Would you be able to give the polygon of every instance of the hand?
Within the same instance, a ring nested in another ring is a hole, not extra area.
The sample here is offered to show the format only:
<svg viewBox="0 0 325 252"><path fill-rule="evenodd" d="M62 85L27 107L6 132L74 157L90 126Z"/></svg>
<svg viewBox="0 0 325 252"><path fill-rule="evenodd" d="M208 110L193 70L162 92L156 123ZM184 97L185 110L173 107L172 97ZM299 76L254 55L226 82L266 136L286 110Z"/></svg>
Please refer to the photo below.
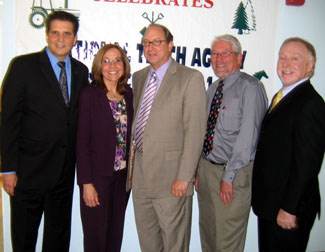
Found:
<svg viewBox="0 0 325 252"><path fill-rule="evenodd" d="M225 205L226 206L231 206L232 200L234 199L233 188L233 184L226 182L225 183L222 179L220 186L220 193L219 195L221 200Z"/></svg>
<svg viewBox="0 0 325 252"><path fill-rule="evenodd" d="M277 216L277 224L284 229L293 229L298 227L296 220L296 216L291 214L287 212L282 209L280 209Z"/></svg>
<svg viewBox="0 0 325 252"><path fill-rule="evenodd" d="M199 177L198 179L198 173L196 173L195 180L195 189L197 192L198 188L198 181Z"/></svg>
<svg viewBox="0 0 325 252"><path fill-rule="evenodd" d="M189 183L190 182L180 180L176 178L172 186L171 193L173 195L176 197L181 197L185 195L187 191Z"/></svg>
<svg viewBox="0 0 325 252"><path fill-rule="evenodd" d="M4 189L10 196L14 196L14 190L17 184L17 177L16 173L11 173L13 174L3 174L3 185Z"/></svg>
<svg viewBox="0 0 325 252"><path fill-rule="evenodd" d="M85 204L89 207L94 207L100 205L97 192L93 184L83 184L83 197Z"/></svg>

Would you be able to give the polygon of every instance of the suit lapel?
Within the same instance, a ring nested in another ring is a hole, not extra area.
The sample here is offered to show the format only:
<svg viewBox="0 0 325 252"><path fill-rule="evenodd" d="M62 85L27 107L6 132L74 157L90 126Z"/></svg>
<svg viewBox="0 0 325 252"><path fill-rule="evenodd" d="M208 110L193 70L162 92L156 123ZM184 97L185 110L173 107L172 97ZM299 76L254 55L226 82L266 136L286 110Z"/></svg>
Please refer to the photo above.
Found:
<svg viewBox="0 0 325 252"><path fill-rule="evenodd" d="M128 122L127 120L128 125L131 125L132 124L133 112L132 96L132 92L131 89L128 89L127 93L125 95L126 106L127 112L127 116L128 114L127 118ZM127 133L130 134L130 132ZM129 130L129 127L128 128Z"/></svg>
<svg viewBox="0 0 325 252"><path fill-rule="evenodd" d="M84 77L80 71L77 70L81 70L81 67L79 67L76 60L70 56L71 66L71 85L70 104L70 111L74 110L73 109L77 104L81 88L83 87L84 83Z"/></svg>
<svg viewBox="0 0 325 252"><path fill-rule="evenodd" d="M113 125L115 124L112 111L110 106L109 101L107 98L105 91L101 89L97 88L97 98L100 104L100 111L104 111L103 112L108 115L104 118L107 118L108 121L110 121L110 124Z"/></svg>
<svg viewBox="0 0 325 252"><path fill-rule="evenodd" d="M40 54L40 67L42 72L47 80L46 84L49 84L50 88L52 88L58 99L60 104L62 104L62 106L66 107L66 105L64 101L64 99L61 92L60 86L56 77L53 69L49 59L45 50L45 48Z"/></svg>
<svg viewBox="0 0 325 252"><path fill-rule="evenodd" d="M78 70L76 62L70 57L71 65L71 84L70 101L70 107L74 107L76 104L77 99L77 95L75 94L79 93L80 85L78 85Z"/></svg>
<svg viewBox="0 0 325 252"><path fill-rule="evenodd" d="M166 96L168 95L170 88L172 88L175 83L174 79L174 75L176 72L177 68L177 64L172 60L169 66L161 83L160 87L156 96L154 102L152 106L152 110L155 110L155 108L159 108L160 104L163 102L164 102Z"/></svg>
<svg viewBox="0 0 325 252"><path fill-rule="evenodd" d="M144 92L147 81L148 75L150 68L150 66L146 68L139 72L137 79L134 80L134 85L136 85L139 87L133 87L134 93L134 110L135 108L134 115L134 122L136 122L137 117L141 104L142 97ZM135 124L137 123L133 123L132 130L132 132L134 132Z"/></svg>
<svg viewBox="0 0 325 252"><path fill-rule="evenodd" d="M155 109L159 107L162 102L164 102L166 96L171 87L175 84L174 81L174 74L176 73L177 69L177 65L174 60L172 60L165 74L164 78L161 83L160 87L154 101L152 105L151 112L149 113L154 113ZM136 122L136 120L140 107L143 94L145 89L145 85L147 82L150 67L147 67L140 73L138 78L136 81L136 85L141 85L136 93L134 99L135 99L134 106L135 110L136 108L134 115L134 121ZM137 123L134 123L133 124L132 132L134 132L135 124ZM150 115L149 117L148 121L149 119L150 121Z"/></svg>
<svg viewBox="0 0 325 252"><path fill-rule="evenodd" d="M106 119L111 122L109 123L112 125L116 124L115 123L111 107L107 98L105 91L101 90L102 89L97 88L97 100L99 101L100 105L100 111L104 111L105 114L107 114ZM128 123L131 124L132 122L132 111L133 113L132 107L130 90L128 90L124 97L125 99L128 116Z"/></svg>
<svg viewBox="0 0 325 252"><path fill-rule="evenodd" d="M294 88L293 90L284 97L281 100L274 109L271 112L269 111L270 107L267 111L264 121L270 120L271 118L279 113L294 101L297 99L304 99L304 94L306 90L309 86L307 85L310 85L310 81L308 80ZM274 98L273 96L272 103Z"/></svg>

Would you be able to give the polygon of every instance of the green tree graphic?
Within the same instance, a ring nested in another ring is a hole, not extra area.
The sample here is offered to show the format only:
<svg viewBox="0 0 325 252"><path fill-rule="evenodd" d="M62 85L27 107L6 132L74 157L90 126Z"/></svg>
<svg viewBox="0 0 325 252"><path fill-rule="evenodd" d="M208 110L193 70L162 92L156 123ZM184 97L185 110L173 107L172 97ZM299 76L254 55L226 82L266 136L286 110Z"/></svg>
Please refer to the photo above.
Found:
<svg viewBox="0 0 325 252"><path fill-rule="evenodd" d="M252 24L250 26L250 31L256 31L256 18L254 12L253 3L252 5L252 0L247 0L245 7L246 10L249 11L248 8L248 6L250 6L251 12Z"/></svg>
<svg viewBox="0 0 325 252"><path fill-rule="evenodd" d="M248 25L248 21L246 11L243 3L241 1L236 11L234 20L233 25L231 28L236 29L238 29L238 34L243 34L243 30L250 30Z"/></svg>

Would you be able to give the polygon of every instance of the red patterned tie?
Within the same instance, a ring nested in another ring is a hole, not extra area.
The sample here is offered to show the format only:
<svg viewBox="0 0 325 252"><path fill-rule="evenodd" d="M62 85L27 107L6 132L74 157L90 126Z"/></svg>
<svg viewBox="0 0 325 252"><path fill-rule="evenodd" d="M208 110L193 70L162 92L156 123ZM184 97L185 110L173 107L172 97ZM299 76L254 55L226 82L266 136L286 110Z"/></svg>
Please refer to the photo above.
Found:
<svg viewBox="0 0 325 252"><path fill-rule="evenodd" d="M204 142L203 151L206 156L212 151L213 147L214 133L217 120L223 98L223 88L224 84L222 79L217 88L216 92L212 101L209 115L207 123L206 134L204 140Z"/></svg>

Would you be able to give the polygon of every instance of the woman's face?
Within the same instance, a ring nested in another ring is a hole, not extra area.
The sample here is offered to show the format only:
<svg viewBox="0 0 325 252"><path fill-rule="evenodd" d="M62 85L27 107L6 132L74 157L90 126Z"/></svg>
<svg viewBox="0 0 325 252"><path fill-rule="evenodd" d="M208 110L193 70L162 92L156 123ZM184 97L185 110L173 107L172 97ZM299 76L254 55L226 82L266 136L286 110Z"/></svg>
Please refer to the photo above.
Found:
<svg viewBox="0 0 325 252"><path fill-rule="evenodd" d="M104 55L102 59L101 70L101 71L105 85L107 83L116 83L120 79L124 72L124 68L122 56L120 52L115 48L110 48Z"/></svg>

